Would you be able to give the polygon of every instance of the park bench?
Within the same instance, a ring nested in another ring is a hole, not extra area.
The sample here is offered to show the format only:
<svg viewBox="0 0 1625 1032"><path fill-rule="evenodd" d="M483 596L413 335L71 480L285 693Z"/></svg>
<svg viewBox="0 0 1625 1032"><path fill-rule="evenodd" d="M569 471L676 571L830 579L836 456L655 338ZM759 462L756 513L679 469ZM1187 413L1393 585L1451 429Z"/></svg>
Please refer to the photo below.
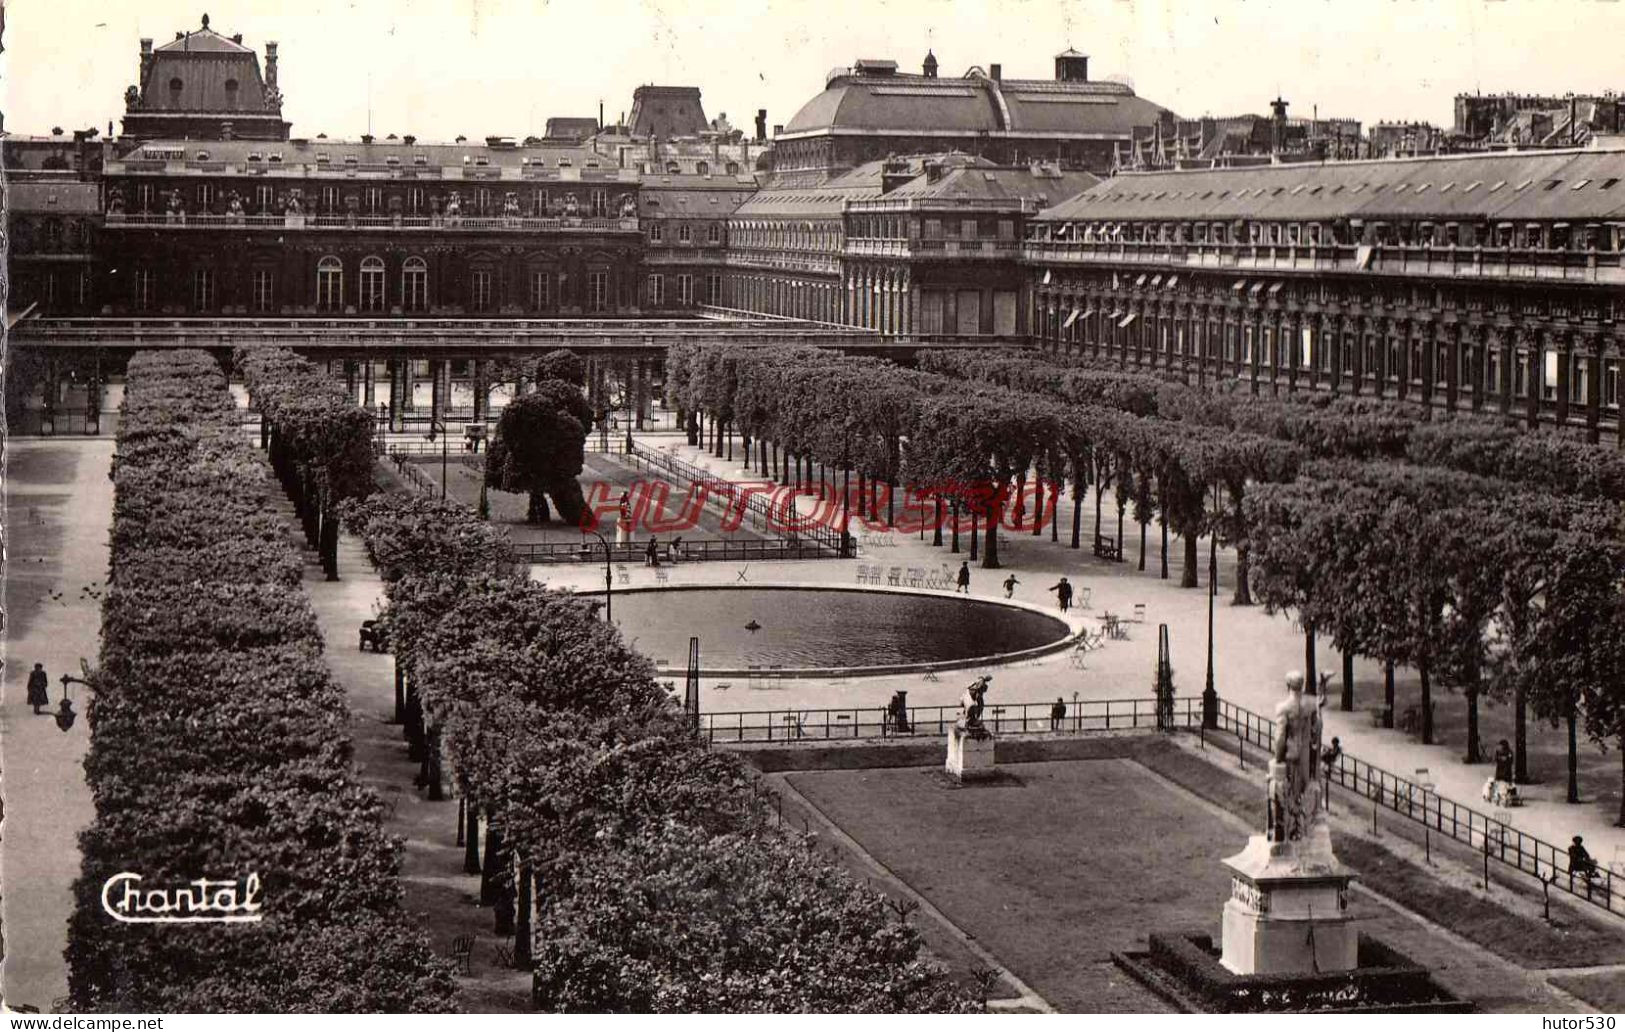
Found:
<svg viewBox="0 0 1625 1032"><path fill-rule="evenodd" d="M377 620L371 619L362 622L359 632L358 652L369 648L376 653L387 652L387 635L384 629L379 625Z"/></svg>
<svg viewBox="0 0 1625 1032"><path fill-rule="evenodd" d="M1121 549L1113 539L1107 536L1096 534L1093 551L1096 556L1107 560L1121 562L1122 558Z"/></svg>

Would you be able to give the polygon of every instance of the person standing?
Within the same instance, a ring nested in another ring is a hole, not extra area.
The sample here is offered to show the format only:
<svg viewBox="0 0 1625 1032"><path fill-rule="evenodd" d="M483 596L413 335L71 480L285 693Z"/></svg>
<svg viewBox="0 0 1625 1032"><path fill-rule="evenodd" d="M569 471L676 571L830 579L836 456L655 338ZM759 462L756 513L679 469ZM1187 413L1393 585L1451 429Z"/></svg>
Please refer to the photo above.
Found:
<svg viewBox="0 0 1625 1032"><path fill-rule="evenodd" d="M1003 584L1006 594L1006 599L1013 598L1013 590L1016 585L1020 583L1017 577L1012 572L1005 580Z"/></svg>
<svg viewBox="0 0 1625 1032"><path fill-rule="evenodd" d="M35 663L27 683L27 700L33 710L34 715L41 715L40 707L49 705L49 678L41 663Z"/></svg>
<svg viewBox="0 0 1625 1032"><path fill-rule="evenodd" d="M656 537L652 535L646 547L646 565L650 567L659 567L659 550L658 541Z"/></svg>
<svg viewBox="0 0 1625 1032"><path fill-rule="evenodd" d="M631 544L631 509L629 491L623 491L618 504L618 508L616 534L617 544Z"/></svg>
<svg viewBox="0 0 1625 1032"><path fill-rule="evenodd" d="M667 548L668 556L668 560L672 565L676 565L679 561L681 553L681 545L682 539L680 535L669 542Z"/></svg>
<svg viewBox="0 0 1625 1032"><path fill-rule="evenodd" d="M1052 731L1057 731L1062 729L1066 714L1066 705L1062 697L1057 697L1051 709L1050 722Z"/></svg>
<svg viewBox="0 0 1625 1032"><path fill-rule="evenodd" d="M957 582L956 593L964 593L968 595L970 583L970 573L968 565L968 561L963 561L957 575Z"/></svg>
<svg viewBox="0 0 1625 1032"><path fill-rule="evenodd" d="M1510 784L1513 780L1514 755L1507 740L1501 739L1498 744L1493 754L1494 780Z"/></svg>
<svg viewBox="0 0 1625 1032"><path fill-rule="evenodd" d="M1057 583L1048 590L1057 594L1060 611L1064 613L1069 610L1073 596L1073 588L1066 577L1062 576Z"/></svg>

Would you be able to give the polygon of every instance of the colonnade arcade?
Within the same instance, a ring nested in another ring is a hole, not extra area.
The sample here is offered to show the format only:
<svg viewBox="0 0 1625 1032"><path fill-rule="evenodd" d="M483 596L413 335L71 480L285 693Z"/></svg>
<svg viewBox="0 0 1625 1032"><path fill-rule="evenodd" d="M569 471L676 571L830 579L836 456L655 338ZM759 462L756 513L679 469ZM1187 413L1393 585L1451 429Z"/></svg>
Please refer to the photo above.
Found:
<svg viewBox="0 0 1625 1032"><path fill-rule="evenodd" d="M1211 376L1247 380L1255 392L1306 389L1407 399L1444 408L1494 412L1533 425L1581 426L1594 442L1608 425L1625 448L1625 426L1620 419L1620 381L1625 342L1616 325L1590 322L1579 326L1526 316L1510 300L1462 310L1360 300L1360 287L1323 289L1318 282L1148 273L1133 281L1126 275L1059 277L1034 287L1033 325L1044 348L1118 359L1121 366L1161 371L1201 385Z"/></svg>
<svg viewBox="0 0 1625 1032"><path fill-rule="evenodd" d="M843 272L843 288L846 299L849 324L894 334L909 334L915 332L916 306L909 269L889 266L848 263Z"/></svg>

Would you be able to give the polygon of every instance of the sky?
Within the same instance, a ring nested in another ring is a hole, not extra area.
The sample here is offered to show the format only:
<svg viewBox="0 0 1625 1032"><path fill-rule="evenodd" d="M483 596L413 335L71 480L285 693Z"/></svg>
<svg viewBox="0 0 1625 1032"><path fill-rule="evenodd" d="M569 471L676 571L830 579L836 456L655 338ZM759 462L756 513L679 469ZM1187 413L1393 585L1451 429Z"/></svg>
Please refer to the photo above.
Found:
<svg viewBox="0 0 1625 1032"><path fill-rule="evenodd" d="M757 108L767 108L769 125L788 123L796 110L821 91L827 72L861 57L894 59L904 71L917 72L928 47L936 53L943 77L1000 62L1006 78L1051 78L1055 53L1069 46L1090 55L1090 77L1128 80L1140 95L1184 116L1262 113L1279 93L1295 115L1450 124L1457 92L1594 92L1625 90L1625 3L1620 0L881 0L240 0L0 0L5 6L5 51L0 56L0 105L9 133L106 126L122 114L124 89L137 80L140 37L164 43L210 14L212 28L260 50L267 39L279 41L283 110L297 136L357 137L371 127L376 136L411 133L425 140L540 135L549 116L596 116L601 101L608 122L630 111L633 88L644 83L699 86L706 114L749 131Z"/></svg>

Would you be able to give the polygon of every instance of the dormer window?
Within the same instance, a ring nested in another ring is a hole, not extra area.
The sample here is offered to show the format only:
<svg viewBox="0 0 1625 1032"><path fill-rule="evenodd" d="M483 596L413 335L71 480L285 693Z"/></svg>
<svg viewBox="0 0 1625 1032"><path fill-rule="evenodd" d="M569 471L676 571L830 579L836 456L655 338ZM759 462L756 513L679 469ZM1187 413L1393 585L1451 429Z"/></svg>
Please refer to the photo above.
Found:
<svg viewBox="0 0 1625 1032"><path fill-rule="evenodd" d="M488 157L484 156L479 156L475 158L474 163L477 166L488 166L490 162Z"/></svg>
<svg viewBox="0 0 1625 1032"><path fill-rule="evenodd" d="M400 157L392 155L386 158L386 164L392 167L397 167L401 164Z"/></svg>
<svg viewBox="0 0 1625 1032"><path fill-rule="evenodd" d="M195 155L195 161L204 162L210 160L210 154L206 151L198 151Z"/></svg>
<svg viewBox="0 0 1625 1032"><path fill-rule="evenodd" d="M422 154L415 154L413 157L413 164L416 166L422 166L427 165L427 157Z"/></svg>
<svg viewBox="0 0 1625 1032"><path fill-rule="evenodd" d="M264 157L258 152L251 152L247 157L248 162L260 162Z"/></svg>
<svg viewBox="0 0 1625 1032"><path fill-rule="evenodd" d="M326 164L330 162L330 155L324 153L318 152L316 156L316 162L319 164Z"/></svg>
<svg viewBox="0 0 1625 1032"><path fill-rule="evenodd" d="M269 161L272 163L280 163L283 161L283 157L282 153L278 152L270 155Z"/></svg>
<svg viewBox="0 0 1625 1032"><path fill-rule="evenodd" d="M600 168L600 162L596 160L589 160L585 162L585 168Z"/></svg>
<svg viewBox="0 0 1625 1032"><path fill-rule="evenodd" d="M172 78L169 82L169 90L173 93L177 93L181 91L183 84L181 79L177 77L178 78Z"/></svg>
<svg viewBox="0 0 1625 1032"><path fill-rule="evenodd" d="M343 161L346 166L354 166L358 164L358 159L356 155L351 154L345 155Z"/></svg>
<svg viewBox="0 0 1625 1032"><path fill-rule="evenodd" d="M564 158L560 158L557 162L557 168L567 168L572 167L572 163L570 159Z"/></svg>

